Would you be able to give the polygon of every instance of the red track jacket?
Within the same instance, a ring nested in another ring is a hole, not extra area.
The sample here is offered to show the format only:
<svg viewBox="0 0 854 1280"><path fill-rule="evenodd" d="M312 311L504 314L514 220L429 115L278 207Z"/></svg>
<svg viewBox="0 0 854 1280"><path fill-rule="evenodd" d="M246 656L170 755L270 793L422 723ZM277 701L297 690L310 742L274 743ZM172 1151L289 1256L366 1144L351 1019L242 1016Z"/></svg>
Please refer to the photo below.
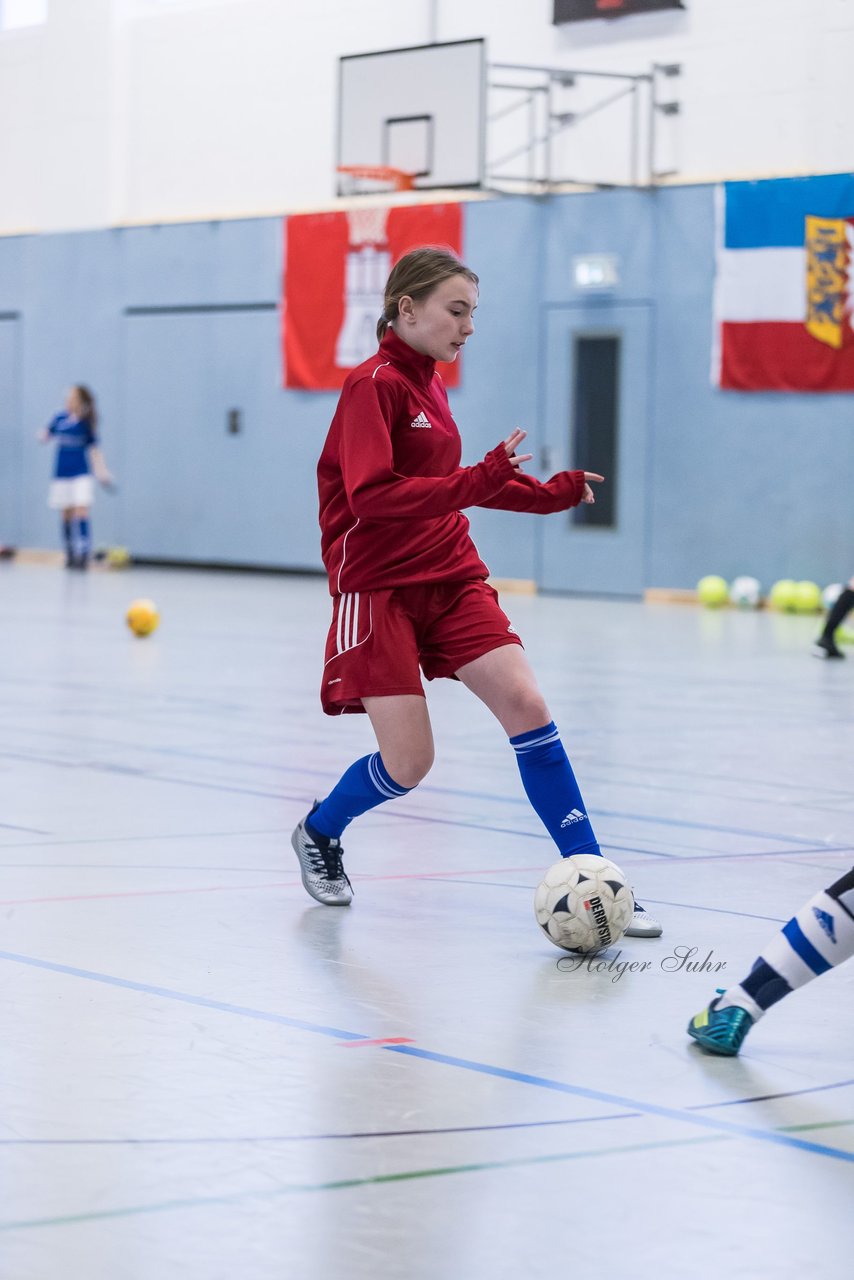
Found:
<svg viewBox="0 0 854 1280"><path fill-rule="evenodd" d="M333 595L433 582L484 579L489 571L479 556L460 508L476 506L546 514L578 505L584 490L584 471L560 472L544 483L513 468L501 443L474 466L460 467L461 439L433 360L415 351L389 328L377 353L348 375L318 464L322 556Z"/></svg>

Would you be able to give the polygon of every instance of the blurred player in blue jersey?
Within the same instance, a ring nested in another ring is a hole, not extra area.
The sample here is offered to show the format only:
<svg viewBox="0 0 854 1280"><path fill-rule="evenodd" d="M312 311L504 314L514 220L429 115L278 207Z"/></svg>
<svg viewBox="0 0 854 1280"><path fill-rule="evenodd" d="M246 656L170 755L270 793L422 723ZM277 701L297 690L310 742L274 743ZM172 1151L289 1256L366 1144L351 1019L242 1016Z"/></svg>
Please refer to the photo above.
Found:
<svg viewBox="0 0 854 1280"><path fill-rule="evenodd" d="M86 569L91 549L90 511L94 497L94 478L107 488L114 483L98 444L97 427L97 412L93 393L84 385L74 385L67 393L64 411L56 414L39 436L43 443L53 439L57 445L54 474L50 488L48 502L50 507L61 512L63 541L67 567Z"/></svg>
<svg viewBox="0 0 854 1280"><path fill-rule="evenodd" d="M769 1008L789 994L854 955L854 873L853 869L832 885L811 898L769 943L740 984L720 993L705 1010L693 1017L687 1028L689 1035L708 1051L725 1056L736 1056L749 1030Z"/></svg>

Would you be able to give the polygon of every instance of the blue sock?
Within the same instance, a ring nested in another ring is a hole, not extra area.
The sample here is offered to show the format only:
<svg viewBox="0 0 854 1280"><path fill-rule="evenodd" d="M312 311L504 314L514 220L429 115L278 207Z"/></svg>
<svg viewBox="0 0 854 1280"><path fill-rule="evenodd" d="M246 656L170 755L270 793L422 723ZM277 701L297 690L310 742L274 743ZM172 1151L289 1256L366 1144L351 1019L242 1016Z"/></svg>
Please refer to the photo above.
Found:
<svg viewBox="0 0 854 1280"><path fill-rule="evenodd" d="M379 752L363 757L350 766L330 793L311 814L307 824L312 831L328 838L339 838L347 826L354 818L387 801L407 794L411 788L402 787L392 779L385 768Z"/></svg>
<svg viewBox="0 0 854 1280"><path fill-rule="evenodd" d="M63 542L66 554L69 559L73 556L72 529L72 524L71 519L63 516L62 525Z"/></svg>
<svg viewBox="0 0 854 1280"><path fill-rule="evenodd" d="M531 803L563 856L584 853L602 855L591 826L580 791L554 721L540 728L509 738L515 752L524 788Z"/></svg>
<svg viewBox="0 0 854 1280"><path fill-rule="evenodd" d="M90 523L88 518L79 518L76 522L76 553L80 558L84 559L88 558L90 549Z"/></svg>

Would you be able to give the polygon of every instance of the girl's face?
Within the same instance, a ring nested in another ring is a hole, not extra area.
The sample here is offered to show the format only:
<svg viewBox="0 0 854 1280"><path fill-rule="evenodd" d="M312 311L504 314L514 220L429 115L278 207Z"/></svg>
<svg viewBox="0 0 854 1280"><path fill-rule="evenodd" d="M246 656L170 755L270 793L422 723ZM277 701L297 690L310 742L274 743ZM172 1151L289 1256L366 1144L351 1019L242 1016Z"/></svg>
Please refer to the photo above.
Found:
<svg viewBox="0 0 854 1280"><path fill-rule="evenodd" d="M65 404L67 412L74 417L80 417L83 410L82 402L76 387L71 387L66 394Z"/></svg>
<svg viewBox="0 0 854 1280"><path fill-rule="evenodd" d="M478 299L478 291L473 282L463 275L454 275L441 282L427 297L419 301L405 295L399 302L399 313L393 327L399 336L417 351L438 361L453 362L467 340L474 332L473 315Z"/></svg>

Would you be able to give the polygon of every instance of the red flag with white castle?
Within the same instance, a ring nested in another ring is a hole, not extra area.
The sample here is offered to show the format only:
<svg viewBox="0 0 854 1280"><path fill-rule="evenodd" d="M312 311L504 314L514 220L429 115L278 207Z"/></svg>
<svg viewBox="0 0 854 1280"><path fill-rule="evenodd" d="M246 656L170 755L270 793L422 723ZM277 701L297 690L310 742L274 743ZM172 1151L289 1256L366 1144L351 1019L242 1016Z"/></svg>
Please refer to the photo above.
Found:
<svg viewBox="0 0 854 1280"><path fill-rule="evenodd" d="M343 212L297 215L285 219L285 256L283 320L284 387L307 390L339 390L350 370L372 355L377 349L376 325L382 313L384 286L393 265L410 249L424 245L444 247L462 255L462 205L456 204L397 206L362 206ZM460 375L459 362L437 365L446 386L458 386Z"/></svg>

